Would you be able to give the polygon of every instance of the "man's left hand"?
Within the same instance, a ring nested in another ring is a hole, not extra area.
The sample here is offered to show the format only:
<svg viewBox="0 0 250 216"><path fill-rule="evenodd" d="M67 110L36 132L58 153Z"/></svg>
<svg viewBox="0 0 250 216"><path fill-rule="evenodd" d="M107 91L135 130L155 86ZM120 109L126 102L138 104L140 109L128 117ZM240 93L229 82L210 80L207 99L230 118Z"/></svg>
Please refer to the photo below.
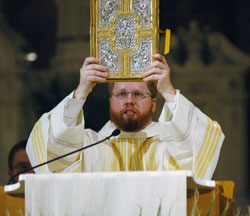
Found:
<svg viewBox="0 0 250 216"><path fill-rule="evenodd" d="M145 71L143 75L144 77L143 81L150 82L154 81L157 82L157 88L159 92L160 92L167 102L172 102L174 99L176 92L171 82L170 75L170 69L166 61L165 57L159 54L157 54L152 55L152 56L155 61L150 64L150 65L146 67L146 73Z"/></svg>

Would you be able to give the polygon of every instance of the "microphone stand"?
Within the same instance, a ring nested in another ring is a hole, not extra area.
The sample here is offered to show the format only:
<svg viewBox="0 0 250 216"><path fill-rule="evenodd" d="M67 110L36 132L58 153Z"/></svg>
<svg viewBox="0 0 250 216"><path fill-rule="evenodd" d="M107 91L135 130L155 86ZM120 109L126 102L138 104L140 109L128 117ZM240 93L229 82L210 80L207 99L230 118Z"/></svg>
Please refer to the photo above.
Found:
<svg viewBox="0 0 250 216"><path fill-rule="evenodd" d="M120 134L120 130L119 129L115 129L112 133L112 134L105 138L97 142L84 147L78 149L73 151L60 156L50 160L37 165L24 170L20 172L19 172L10 178L10 179L7 184L8 185L10 185L15 177L23 173L25 173L29 171L44 165L48 164L52 162L60 159L70 155L86 149L96 145L107 140L108 139L113 136L116 136Z"/></svg>

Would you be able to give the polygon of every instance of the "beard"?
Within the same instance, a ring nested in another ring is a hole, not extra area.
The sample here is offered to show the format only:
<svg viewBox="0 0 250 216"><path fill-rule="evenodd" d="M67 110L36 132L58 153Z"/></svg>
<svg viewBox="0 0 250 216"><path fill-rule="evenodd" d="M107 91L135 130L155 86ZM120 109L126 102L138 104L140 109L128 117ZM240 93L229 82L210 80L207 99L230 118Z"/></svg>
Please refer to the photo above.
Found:
<svg viewBox="0 0 250 216"><path fill-rule="evenodd" d="M118 112L115 112L110 106L110 117L112 122L120 129L127 132L136 132L143 129L147 126L150 121L151 123L152 116L153 114L151 106L146 112L142 113L140 113L137 109L133 108L136 114L136 116L124 117L125 109L129 107L127 107L124 109Z"/></svg>

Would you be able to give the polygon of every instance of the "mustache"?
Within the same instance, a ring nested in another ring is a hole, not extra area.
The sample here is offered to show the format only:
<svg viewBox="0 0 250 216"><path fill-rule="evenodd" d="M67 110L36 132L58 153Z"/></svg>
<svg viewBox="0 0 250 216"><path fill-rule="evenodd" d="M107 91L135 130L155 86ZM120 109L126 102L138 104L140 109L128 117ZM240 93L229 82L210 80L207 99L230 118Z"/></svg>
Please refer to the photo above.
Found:
<svg viewBox="0 0 250 216"><path fill-rule="evenodd" d="M122 114L129 110L137 114L139 114L139 110L133 107L129 106L128 106L124 108L120 111L120 114Z"/></svg>

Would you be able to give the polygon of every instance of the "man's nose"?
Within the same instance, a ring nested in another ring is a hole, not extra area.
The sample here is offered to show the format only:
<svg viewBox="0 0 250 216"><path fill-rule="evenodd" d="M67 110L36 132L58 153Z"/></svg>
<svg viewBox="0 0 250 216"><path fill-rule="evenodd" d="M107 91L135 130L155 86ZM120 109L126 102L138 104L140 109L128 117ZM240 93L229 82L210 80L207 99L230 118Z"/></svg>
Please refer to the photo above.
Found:
<svg viewBox="0 0 250 216"><path fill-rule="evenodd" d="M127 96L125 101L127 102L125 103L135 103L136 99L135 98L131 92L129 92Z"/></svg>

